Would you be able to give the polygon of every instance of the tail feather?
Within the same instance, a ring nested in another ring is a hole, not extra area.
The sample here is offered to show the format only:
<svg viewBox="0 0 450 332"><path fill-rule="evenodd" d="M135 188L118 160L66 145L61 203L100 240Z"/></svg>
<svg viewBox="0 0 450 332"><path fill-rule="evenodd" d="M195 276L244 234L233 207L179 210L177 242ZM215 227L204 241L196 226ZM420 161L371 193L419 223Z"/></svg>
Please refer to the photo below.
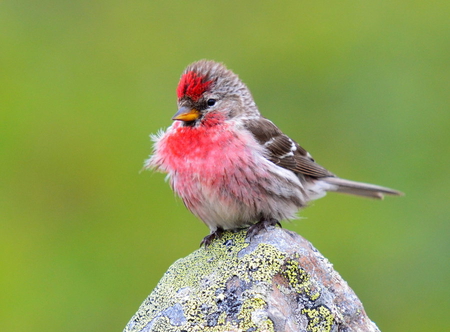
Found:
<svg viewBox="0 0 450 332"><path fill-rule="evenodd" d="M336 177L326 177L320 179L327 183L332 185L332 189L328 189L331 191L335 191L337 192L378 199L383 199L385 195L390 195L399 196L404 195L402 192L392 189L380 186L359 182L343 179Z"/></svg>

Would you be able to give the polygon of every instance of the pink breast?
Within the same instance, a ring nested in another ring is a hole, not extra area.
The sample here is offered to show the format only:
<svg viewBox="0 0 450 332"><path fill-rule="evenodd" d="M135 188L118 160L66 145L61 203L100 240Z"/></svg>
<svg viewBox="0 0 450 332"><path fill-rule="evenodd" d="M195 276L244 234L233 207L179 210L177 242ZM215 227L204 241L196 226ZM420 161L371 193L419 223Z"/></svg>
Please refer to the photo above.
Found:
<svg viewBox="0 0 450 332"><path fill-rule="evenodd" d="M162 137L158 144L158 159L163 162L162 169L169 173L173 189L183 198L194 200L200 199L204 192L217 192L224 200L235 199L246 201L257 198L261 193L255 192L257 180L261 180L267 176L267 172L255 162L255 151L257 144L251 135L246 133L238 135L226 122L212 126L186 127L175 124L171 131Z"/></svg>

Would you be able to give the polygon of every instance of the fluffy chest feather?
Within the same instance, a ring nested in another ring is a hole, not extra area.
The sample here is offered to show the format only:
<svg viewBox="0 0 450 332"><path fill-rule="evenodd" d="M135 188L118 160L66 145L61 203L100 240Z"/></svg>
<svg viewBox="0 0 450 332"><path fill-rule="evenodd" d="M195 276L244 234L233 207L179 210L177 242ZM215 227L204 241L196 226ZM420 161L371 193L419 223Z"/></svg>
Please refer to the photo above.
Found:
<svg viewBox="0 0 450 332"><path fill-rule="evenodd" d="M192 127L182 126L177 122L165 132L154 138L155 142L154 153L147 163L147 167L155 168L168 174L172 188L183 200L186 206L213 230L218 226L227 229L254 222L262 216L279 220L293 218L298 207L303 205L303 193L301 184L293 172L280 168L266 158L264 147L257 142L250 132L239 130L233 126L233 121L210 127L206 126Z"/></svg>
<svg viewBox="0 0 450 332"><path fill-rule="evenodd" d="M149 162L150 165L156 167L172 176L180 176L187 175L194 179L211 181L229 175L235 168L241 169L249 166L254 163L255 152L262 149L253 138L250 133L238 136L231 125L224 123L213 126L204 126L194 127L182 126L177 122L171 127L161 136L156 139L155 152Z"/></svg>

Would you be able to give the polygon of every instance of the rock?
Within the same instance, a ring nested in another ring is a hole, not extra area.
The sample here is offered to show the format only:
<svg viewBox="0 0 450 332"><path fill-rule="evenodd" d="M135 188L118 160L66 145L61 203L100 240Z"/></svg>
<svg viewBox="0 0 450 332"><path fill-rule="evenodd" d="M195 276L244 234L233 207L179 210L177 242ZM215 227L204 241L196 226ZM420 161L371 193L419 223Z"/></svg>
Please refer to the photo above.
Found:
<svg viewBox="0 0 450 332"><path fill-rule="evenodd" d="M246 229L233 232L225 232L222 238L216 240L207 248L202 247L183 259L179 259L169 268L156 287L129 322L124 331L133 332L232 331L247 331L379 331L375 324L368 318L361 303L355 294L327 260L306 240L294 232L279 228L270 227L267 232L262 232L249 241L246 237Z"/></svg>

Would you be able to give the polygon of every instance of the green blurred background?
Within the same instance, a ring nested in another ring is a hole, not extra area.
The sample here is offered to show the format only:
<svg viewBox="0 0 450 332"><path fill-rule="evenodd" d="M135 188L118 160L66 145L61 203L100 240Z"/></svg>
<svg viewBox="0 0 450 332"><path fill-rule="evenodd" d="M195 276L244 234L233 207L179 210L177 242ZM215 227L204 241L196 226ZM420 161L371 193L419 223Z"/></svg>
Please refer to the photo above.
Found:
<svg viewBox="0 0 450 332"><path fill-rule="evenodd" d="M384 331L443 331L449 327L449 231L450 55L450 1L347 1L314 3L302 1L19 1L0 1L0 331L121 331L171 263L195 250L208 231L174 196L162 175L139 171L152 149L148 135L168 126L176 109L175 88L184 66L203 57L224 62L247 83L263 113L310 151L319 163L342 177L388 186L404 191L407 196L378 202L331 193L301 213L302 219L285 225L310 240L333 264L361 299L370 318Z"/></svg>

